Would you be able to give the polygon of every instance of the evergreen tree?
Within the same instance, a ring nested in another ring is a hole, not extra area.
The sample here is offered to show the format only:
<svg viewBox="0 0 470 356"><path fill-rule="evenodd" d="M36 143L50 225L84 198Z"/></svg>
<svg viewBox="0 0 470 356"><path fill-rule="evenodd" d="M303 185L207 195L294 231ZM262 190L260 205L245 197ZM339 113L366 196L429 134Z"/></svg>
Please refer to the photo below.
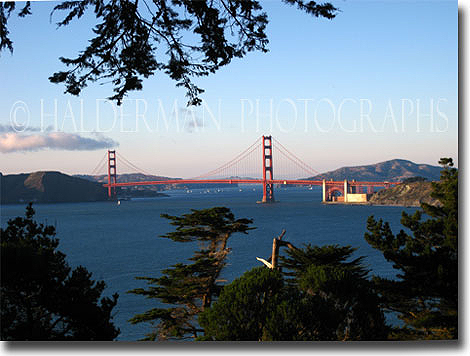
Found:
<svg viewBox="0 0 470 356"><path fill-rule="evenodd" d="M375 283L380 291L384 307L388 310L397 312L405 327L396 330L391 338L404 339L454 339L458 337L458 172L450 158L443 158L438 162L443 166L440 182L433 182L432 196L441 202L437 207L422 203L421 209L411 215L403 212L401 222L412 234L401 230L396 236L392 233L389 223L369 217L367 224L368 232L364 235L367 242L382 252L387 261L392 262L394 268L398 270L397 279L375 278Z"/></svg>
<svg viewBox="0 0 470 356"><path fill-rule="evenodd" d="M367 272L361 264L361 257L348 262L354 249L347 247L332 246L316 247L308 245L303 249L289 249L289 257L281 259L283 269L291 269L285 272L264 268L255 268L224 287L218 300L208 309L200 314L199 321L205 332L201 340L281 340L290 341L381 340L386 338L388 330L378 303L378 299L366 277Z"/></svg>
<svg viewBox="0 0 470 356"><path fill-rule="evenodd" d="M287 257L281 256L281 266L286 276L291 277L288 282L297 287L305 298L313 297L311 303L321 305L329 312L325 318L319 318L320 322L315 327L312 336L317 340L321 340L316 335L322 335L323 323L330 326L329 340L384 340L388 332L388 328L385 323L384 316L379 307L379 300L368 277L369 271L362 265L363 257L351 258L356 249L349 246L328 245L319 247L308 244L302 249L287 249Z"/></svg>
<svg viewBox="0 0 470 356"><path fill-rule="evenodd" d="M138 277L138 279L147 281L150 286L149 289L138 288L129 292L159 300L164 303L173 305L166 308L154 308L142 314L135 315L129 322L134 323L148 322L156 326L152 332L148 334L146 340L196 338L203 331L197 324L196 316L211 305L213 298L219 295L221 287L217 279L226 263L226 258L231 249L227 247L228 238L234 233L245 233L254 228L248 226L253 222L248 219L236 219L229 209L224 207L217 207L209 209L194 210L189 214L185 214L181 217L163 214L162 217L169 219L172 225L176 226L176 231L161 236L177 242L198 242L199 248L190 259L191 264L179 263L162 271L163 276L159 278Z"/></svg>
<svg viewBox="0 0 470 356"><path fill-rule="evenodd" d="M269 319L273 318L277 313L281 312L286 316L292 314L289 307L295 303L287 303L288 299L285 293L284 282L281 274L277 271L261 267L257 267L245 273L239 278L224 287L219 298L212 307L199 314L199 323L204 329L205 335L198 340L252 341L271 340L267 337L270 333L269 326ZM286 321L292 319L288 317Z"/></svg>
<svg viewBox="0 0 470 356"><path fill-rule="evenodd" d="M55 238L55 229L51 226L45 226L34 221L34 210L31 203L26 207L26 216L9 220L6 229L0 229L1 245L1 340L114 340L120 332L112 322L111 312L117 302L117 293L111 298L104 297L99 300L105 286L104 282L91 280L91 273L81 266L73 270L66 263L64 254L57 250L59 240Z"/></svg>

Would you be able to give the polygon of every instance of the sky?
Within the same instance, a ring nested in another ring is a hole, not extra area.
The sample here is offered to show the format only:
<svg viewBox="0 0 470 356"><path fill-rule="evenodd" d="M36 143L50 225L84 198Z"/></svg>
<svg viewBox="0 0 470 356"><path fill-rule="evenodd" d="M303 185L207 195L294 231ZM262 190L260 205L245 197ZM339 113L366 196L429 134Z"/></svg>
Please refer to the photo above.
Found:
<svg viewBox="0 0 470 356"><path fill-rule="evenodd" d="M91 16L58 30L49 15L56 2L33 2L32 15L22 20L13 16L8 24L15 53L4 51L0 55L0 171L4 174L49 170L55 170L70 174L90 174L104 156L108 148L114 148L134 164L154 174L175 177L193 177L213 169L232 159L262 135L271 135L317 171L324 172L344 166L371 164L395 158L436 165L440 157L451 157L458 163L458 1L380 1L343 0L331 2L341 10L333 20L312 17L279 1L260 1L269 18L267 32L269 53L250 53L244 58L238 59L209 77L195 79L196 84L205 89L202 107L186 108L185 91L161 73L144 81L142 91L131 93L120 107L106 100L113 92L109 85L90 84L78 98L65 94L63 86L50 83L47 78L53 73L65 69L57 58L74 56L85 47L95 19Z"/></svg>

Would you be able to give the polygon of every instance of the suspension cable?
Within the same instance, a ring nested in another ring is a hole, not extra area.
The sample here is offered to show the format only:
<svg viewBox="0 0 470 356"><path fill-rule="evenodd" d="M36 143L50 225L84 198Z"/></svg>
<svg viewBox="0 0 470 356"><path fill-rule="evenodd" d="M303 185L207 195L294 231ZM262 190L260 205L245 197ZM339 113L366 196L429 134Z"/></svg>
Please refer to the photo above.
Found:
<svg viewBox="0 0 470 356"><path fill-rule="evenodd" d="M228 162L215 169L208 172L199 176L192 178L195 179L200 179L204 178L208 176L214 175L222 170L226 169L230 167L234 164L238 162L247 155L251 153L256 145L260 145L258 137L255 142L249 146L249 147L239 154L234 158Z"/></svg>
<svg viewBox="0 0 470 356"><path fill-rule="evenodd" d="M154 175L141 168L137 166L124 157L121 153L117 153L117 155L123 162L129 166L129 168L134 169L138 172L136 173L143 173L147 175L152 175L150 176Z"/></svg>
<svg viewBox="0 0 470 356"><path fill-rule="evenodd" d="M296 161L299 163L295 163L305 171L311 174L313 173L314 175L319 174L321 173L319 172L303 161L285 147L277 140L273 138L273 139L276 143L278 145L283 149L285 150L288 155L292 156L292 158L286 156L286 158L288 158L292 161ZM281 152L281 150L278 151Z"/></svg>
<svg viewBox="0 0 470 356"><path fill-rule="evenodd" d="M96 175L102 169L103 163L106 163L106 159L107 153L105 153L103 157L100 160L97 165L93 170L91 174L92 175Z"/></svg>

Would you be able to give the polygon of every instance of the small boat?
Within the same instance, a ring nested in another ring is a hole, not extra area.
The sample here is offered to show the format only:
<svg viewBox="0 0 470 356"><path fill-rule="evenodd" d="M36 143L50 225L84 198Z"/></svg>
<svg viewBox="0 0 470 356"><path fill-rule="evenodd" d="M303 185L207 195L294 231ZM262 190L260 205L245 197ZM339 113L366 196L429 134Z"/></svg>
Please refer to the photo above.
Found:
<svg viewBox="0 0 470 356"><path fill-rule="evenodd" d="M117 205L120 205L121 203L121 201L119 199L117 202Z"/></svg>

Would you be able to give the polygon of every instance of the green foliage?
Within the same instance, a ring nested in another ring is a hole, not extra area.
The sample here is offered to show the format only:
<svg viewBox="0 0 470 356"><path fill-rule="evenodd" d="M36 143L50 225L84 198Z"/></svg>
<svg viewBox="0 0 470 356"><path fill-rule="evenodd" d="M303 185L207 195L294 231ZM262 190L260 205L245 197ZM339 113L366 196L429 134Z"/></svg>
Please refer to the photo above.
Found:
<svg viewBox="0 0 470 356"><path fill-rule="evenodd" d="M319 320L326 321L330 325L329 340L381 340L385 338L388 331L383 314L379 307L379 301L373 287L367 277L369 272L362 264L363 257L352 258L353 253L357 250L349 246L328 245L320 247L308 244L302 249L287 249L288 257L281 257L281 266L288 271L283 272L287 276L295 276L289 282L297 287L305 296L312 296L316 301L312 304L320 305L329 312L329 316ZM323 332L321 323L314 335ZM316 337L315 340L324 340Z"/></svg>
<svg viewBox="0 0 470 356"><path fill-rule="evenodd" d="M204 328L205 334L197 340L238 341L270 341L289 340L293 341L330 340L336 340L336 325L337 316L332 304L318 297L302 295L300 291L287 285L280 271L262 267L258 267L253 269L224 287L218 300L208 309L199 315L199 323Z"/></svg>
<svg viewBox="0 0 470 356"><path fill-rule="evenodd" d="M288 340L293 341L334 340L381 340L386 338L388 330L378 304L378 299L366 277L367 272L360 263L362 258L347 261L355 249L349 247L329 246L319 247L307 245L304 249L292 249L288 251L289 257L282 257L282 267L291 271L281 272L265 268L255 268L224 287L217 301L210 308L200 314L199 321L206 334L199 340Z"/></svg>
<svg viewBox="0 0 470 356"><path fill-rule="evenodd" d="M81 1L64 1L55 7L54 11L65 11L63 19L56 24L60 27L68 25L74 20L78 20L88 12L92 12L98 23L92 28L96 36L89 40L89 45L74 58L59 58L70 69L54 73L49 79L52 83L64 83L67 93L78 95L90 82L103 81L111 81L114 87L114 95L109 98L116 101L120 104L125 95L130 91L142 89L143 79L152 76L158 71L163 71L180 86L185 88L189 99L188 105L197 105L201 103L200 95L204 90L198 87L192 82L195 77L207 76L230 63L233 58L241 58L251 51L267 52L268 39L266 34L267 16L259 2L254 0L159 0L138 2L137 0L83 0ZM335 17L337 9L329 3L318 3L314 1L294 0L284 0L285 4L293 5L311 15L331 19ZM7 21L15 5L9 2L0 5L0 50L4 48L13 49L11 41L8 36ZM23 16L29 13L29 1L26 6L18 15Z"/></svg>
<svg viewBox="0 0 470 356"><path fill-rule="evenodd" d="M218 301L211 308L204 312L199 317L199 323L204 328L205 336L200 339L229 340L235 341L246 340L263 340L265 335L270 333L269 328L265 325L268 319L275 315L278 308L278 304L282 302L284 298L283 293L284 282L280 273L267 268L259 267L245 273L242 277L237 279L230 284L224 287Z"/></svg>
<svg viewBox="0 0 470 356"><path fill-rule="evenodd" d="M218 278L225 264L226 257L231 250L227 246L228 238L234 233L246 233L253 228L248 226L253 222L248 219L236 219L229 209L224 207L217 207L209 209L194 210L189 214L185 214L181 217L162 214L162 217L169 219L171 224L176 226L176 230L161 237L178 242L199 242L199 248L189 260L191 264L178 263L162 271L163 276L159 278L138 277L138 279L145 280L150 285L149 289L138 288L129 292L157 300L173 306L165 308L154 308L142 314L135 315L129 322L134 323L149 322L156 327L148 334L146 340L196 338L202 330L197 323L196 316L211 305L213 298L219 295L221 288Z"/></svg>
<svg viewBox="0 0 470 356"><path fill-rule="evenodd" d="M210 209L198 210L193 209L191 214L185 214L181 217L162 214L162 217L171 220L170 224L177 227L175 231L162 236L173 240L179 242L203 241L204 242L218 243L222 241L226 241L229 236L233 233L238 232L246 233L254 228L247 226L253 222L249 219L235 219L234 215L228 208L222 207L215 207Z"/></svg>
<svg viewBox="0 0 470 356"><path fill-rule="evenodd" d="M290 272L286 271L284 275L295 277L294 282L298 281L299 279L309 266L327 266L334 267L339 265L343 268L354 274L355 277L360 278L367 276L368 272L361 264L364 257L359 257L355 259L351 259L352 254L357 250L350 246L328 245L320 247L308 244L302 249L289 249L287 257L281 256L282 266L288 269Z"/></svg>
<svg viewBox="0 0 470 356"><path fill-rule="evenodd" d="M401 222L412 234L401 230L397 235L393 235L389 223L369 217L367 224L368 233L365 234L365 240L375 248L383 252L385 258L393 263L393 267L399 271L396 280L375 278L375 282L381 294L384 306L388 309L399 313L399 317L404 321L405 327L395 331L392 337L402 339L455 339L458 335L458 172L453 166L452 158L443 158L439 163L444 166L440 182L433 183L433 197L439 200L441 204L437 206L422 204L422 209L411 215L403 212ZM422 220L424 214L428 216Z"/></svg>
<svg viewBox="0 0 470 356"><path fill-rule="evenodd" d="M104 282L91 280L91 273L81 266L73 270L66 263L64 254L57 250L59 240L55 238L55 229L51 226L45 226L34 221L34 212L31 202L26 209L26 216L10 220L6 229L1 229L1 340L113 340L119 333L111 321L112 317L111 312L117 302L117 293L111 298L99 299L105 287Z"/></svg>

